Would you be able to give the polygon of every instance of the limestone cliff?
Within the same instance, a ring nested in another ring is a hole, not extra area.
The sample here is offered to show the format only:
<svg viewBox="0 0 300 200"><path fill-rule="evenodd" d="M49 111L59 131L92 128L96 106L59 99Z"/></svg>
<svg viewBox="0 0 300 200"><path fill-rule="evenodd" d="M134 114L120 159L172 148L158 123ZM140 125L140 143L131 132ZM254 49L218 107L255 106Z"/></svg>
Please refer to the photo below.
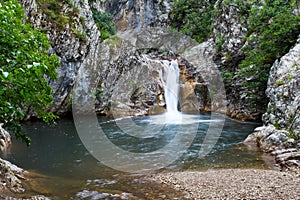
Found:
<svg viewBox="0 0 300 200"><path fill-rule="evenodd" d="M103 10L112 14L115 16L116 24L117 28L119 32L124 31L131 29L135 29L135 28L139 31L146 27L153 26L157 27L158 26L166 26L168 19L168 13L170 10L170 0L147 0L149 1L141 0L125 0L121 1L115 0L110 1L102 1L99 7L103 9Z"/></svg>
<svg viewBox="0 0 300 200"><path fill-rule="evenodd" d="M71 106L72 92L77 74L86 74L85 84L76 88L82 96L90 92L90 84L95 81L99 82L103 81L106 77L122 75L121 71L127 71L121 67L128 66L129 63L123 63L115 69L116 63L111 66L102 66L110 69L113 75L109 75L109 71L105 71L101 66L101 62L107 58L106 56L111 56L104 52L108 47L104 42L102 46L101 34L97 27L93 18L92 8L110 12L115 15L119 31L123 31L129 29L140 29L147 26L155 21L162 21L167 18L165 14L168 9L168 1L121 1L91 1L85 0L83 1L75 0L70 3L62 2L57 2L53 5L50 5L38 0L20 0L23 6L29 21L33 24L34 28L38 28L47 33L51 41L52 45L51 53L54 53L60 57L61 66L58 70L58 81L50 83L54 90L54 104L50 110L61 115L71 110ZM126 46L121 49L125 52L117 51L114 55L115 57L111 61L123 62L122 57L130 59L127 55L126 49L131 48ZM99 78L93 81L89 75L91 70L96 67L99 67ZM102 101L102 107L109 104L109 99L110 95L108 95L105 102ZM111 89L108 85L107 88L101 88L107 91ZM134 59L127 62L135 63ZM50 6L57 6L54 9ZM143 61L136 61L140 63Z"/></svg>
<svg viewBox="0 0 300 200"><path fill-rule="evenodd" d="M189 62L178 55L196 44L187 37L170 31L165 28L147 29L147 27L165 27L168 17L169 1L124 1L120 2L114 1L72 1L72 5L61 1L56 5L59 9L56 13L55 20L51 15L51 7L38 0L21 0L22 4L25 9L29 20L35 28L39 28L49 35L52 45L51 53L57 54L60 58L61 66L58 70L59 80L51 83L54 90L54 104L50 110L62 115L71 109L71 101L74 91L77 93L76 101L84 104L88 102L88 97L92 92L96 99L96 110L101 113L111 114L111 107L117 108L117 115L141 115L158 113L163 111L165 106L161 81L158 77L163 68L157 65L156 60L163 60L178 59L182 73L182 79L183 83L181 88L183 96L181 99L182 111L200 110L207 110L209 103L207 88L200 74L196 71L197 66L192 66ZM101 34L97 27L93 18L92 9L110 12L115 16L118 32L117 36L103 42L100 38ZM67 12L69 16L67 23L61 23L57 18L64 18ZM76 76L79 84L74 88ZM129 85L125 89L123 85ZM96 83L97 88L93 87ZM198 92L194 92L195 88Z"/></svg>
<svg viewBox="0 0 300 200"><path fill-rule="evenodd" d="M300 65L300 41L299 39L294 48L290 50L290 52L274 63L271 69L266 92L269 100L267 111L263 116L264 126L257 128L253 134L248 137L247 141L255 141L265 152L272 152L276 157L277 162L282 165L286 165L290 166L293 165L300 166L300 145L299 141L300 137Z"/></svg>
<svg viewBox="0 0 300 200"><path fill-rule="evenodd" d="M77 73L80 68L88 68L96 62L94 58L97 57L97 49L99 48L101 32L97 28L93 18L91 9L88 0L81 1L77 0L72 1L72 6L65 3L60 3L58 10L54 13L55 17L60 17L66 21L62 22L51 16L52 8L48 8L49 4L41 4L41 1L31 0L22 0L21 2L25 10L29 20L35 28L39 28L48 34L50 40L52 45L51 53L57 54L60 58L61 67L58 70L58 81L51 83L54 90L54 104L51 110L57 113L63 113L70 111L72 94L72 90Z"/></svg>
<svg viewBox="0 0 300 200"><path fill-rule="evenodd" d="M247 21L248 13L243 9L233 2L229 3L221 0L215 1L209 1L214 7L215 11L212 20L212 32L207 41L201 44L192 43L180 34L170 36L168 28L169 22L169 13L172 8L172 1L168 0L149 1L141 0L134 1L130 0L114 1L86 0L58 1L55 5L49 4L43 4L43 0L21 0L29 20L35 28L39 28L49 35L52 45L50 52L58 55L61 60L61 66L58 70L59 80L51 83L55 92L54 97L55 101L50 110L62 115L71 109L72 99L76 77L80 74L79 81L83 83L75 88L76 94L80 94L79 100L83 103L88 102L86 98L91 92L95 94L97 111L109 115L112 102L112 98L116 99L120 98L125 99L126 105L117 105L124 109L123 114L129 110L128 114L143 114L152 113L153 109L163 111L164 107L162 86L156 75L159 70L149 59L179 59L182 77L182 90L183 96L190 94L198 100L191 103L198 106L198 110L211 110L212 93L221 92L209 87L209 83L204 79L212 71L204 70L207 63L217 68L221 73L228 70L232 75L230 81L225 81L225 87L227 98L226 102L219 103L219 111L227 114L232 117L244 120L260 120L262 115L266 110L267 99L265 93L265 88L257 88L249 91L244 85L245 82L251 82L254 76L242 77L238 75L238 65L245 56L243 49L247 44ZM114 16L117 32L116 36L104 42L94 20L92 9L102 12L109 12ZM192 47L198 45L200 63L192 63L182 53ZM123 86L124 78L133 86L127 91L131 94L120 94L119 87ZM146 80L150 83L141 83L140 78L144 72L144 68L154 76ZM181 106L183 110L190 106ZM154 31L160 26L160 31ZM185 92L184 88L191 88ZM95 89L93 85L99 85ZM182 104L186 103L183 99Z"/></svg>

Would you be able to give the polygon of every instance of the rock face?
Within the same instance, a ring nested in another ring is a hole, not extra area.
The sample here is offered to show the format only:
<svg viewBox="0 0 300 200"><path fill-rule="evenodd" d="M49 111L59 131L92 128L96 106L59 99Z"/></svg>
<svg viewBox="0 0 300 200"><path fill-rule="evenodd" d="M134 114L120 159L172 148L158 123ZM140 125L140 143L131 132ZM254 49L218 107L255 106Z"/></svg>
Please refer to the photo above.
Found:
<svg viewBox="0 0 300 200"><path fill-rule="evenodd" d="M1 192L0 197L2 197L1 195L9 194L9 192L17 193L21 193L25 191L22 185L21 184L21 180L24 175L25 171L22 169L12 164L11 163L0 158L0 181L1 179L0 190ZM2 196L5 197L7 196Z"/></svg>
<svg viewBox="0 0 300 200"><path fill-rule="evenodd" d="M296 46L287 54L279 60L275 62L271 69L269 78L268 83L268 87L266 91L269 101L267 112L263 115L263 119L266 124L272 124L276 127L280 129L285 129L292 132L296 136L300 134L300 80L300 40L298 40Z"/></svg>
<svg viewBox="0 0 300 200"><path fill-rule="evenodd" d="M146 27L153 26L165 26L168 20L168 13L170 9L170 0L124 0L120 1L116 0L106 1L100 3L100 7L104 10L114 15L116 20L116 25L119 32L125 31L131 29L136 29L139 31Z"/></svg>
<svg viewBox="0 0 300 200"><path fill-rule="evenodd" d="M52 44L52 48L50 52L54 53L60 57L61 66L58 70L58 81L52 82L51 85L54 90L54 104L50 110L59 114L63 114L71 110L71 101L73 94L72 90L74 86L76 77L79 73L86 76L79 81L86 84L79 84L80 88L76 86L77 94L81 95L82 103L85 103L84 99L91 90L91 85L99 83L98 94L101 90L105 91L100 95L107 95L99 101L98 108L99 111L107 110L110 103L110 97L114 97L112 91L115 87L117 76L124 75L122 72L128 73L128 67L135 68L131 64L136 66L144 62L143 56L135 58L136 50L129 45L128 47L122 42L120 51L116 47L105 53L109 48L106 42L102 45L100 37L101 33L97 28L93 18L92 8L109 12L115 16L117 26L119 31L131 30L135 29L140 30L156 22L162 25L167 18L167 14L169 7L169 1L100 1L96 0L91 3L87 0L82 1L78 0L73 0L71 5L64 3L60 3L60 9L57 14L71 13L70 22L62 25L57 22L47 15L48 10L46 6L42 7L37 4L36 0L22 0L21 2L25 10L29 21L33 24L35 28L42 28L48 34ZM90 74L97 67L97 77L91 77ZM142 101L150 101L148 97ZM150 100L154 102L153 94ZM110 63L105 63L108 58ZM106 80L107 77L112 83ZM112 52L112 56L107 54ZM109 64L110 66L104 66Z"/></svg>
<svg viewBox="0 0 300 200"><path fill-rule="evenodd" d="M128 42L115 37L114 39L109 39L104 42L100 51L101 59L100 57L101 63L97 68L99 72L98 85L96 94L97 104L96 109L100 112L107 114L112 114L117 117L131 115L143 115L147 114L147 108L149 108L157 103L157 96L162 94L162 88L159 82L159 72L161 71L161 67L159 63L157 63L148 56L142 52L139 52L137 48Z"/></svg>
<svg viewBox="0 0 300 200"><path fill-rule="evenodd" d="M69 19L72 22L62 24L52 19L47 15L47 11L38 6L36 0L22 0L21 2L26 12L28 19L33 25L34 27L43 29L49 37L52 45L51 53L57 54L60 58L61 67L57 70L58 74L58 81L51 83L51 85L54 90L54 104L50 110L59 114L70 111L71 106L72 90L79 68L89 68L93 63L100 41L100 36L101 34L98 30L94 21L91 9L88 0L81 1L77 0L72 1L72 6L62 3L60 9L56 15L61 16L60 14L70 13Z"/></svg>
<svg viewBox="0 0 300 200"><path fill-rule="evenodd" d="M29 21L37 28L42 28L48 34L52 44L51 53L57 54L61 61L61 66L58 71L59 80L51 83L54 90L54 104L50 110L62 115L71 110L71 100L75 90L78 99L83 105L88 102L87 97L92 90L97 97L96 107L97 111L106 114L111 114L111 107L118 108L118 115L130 114L153 114L163 112L165 108L162 85L157 77L159 73L158 67L150 59L174 59L178 57L182 76L181 77L181 110L189 112L193 110L211 110L211 98L217 91L209 86L213 84L210 77L205 78L211 71L205 68L207 63L221 67L239 59L238 52L243 45L243 38L245 34L244 23L239 17L239 10L234 6L222 7L222 1L217 1L216 6L220 11L220 16L214 19L214 25L213 38L218 38L200 45L200 62L190 64L190 60L181 55L188 47L197 46L184 36L177 33L173 34L165 29L152 28L147 31L147 27L165 27L168 23L168 15L171 3L169 0L149 1L140 0L136 1L129 0L117 1L103 1L73 0L71 5L63 2L59 4L59 9L56 14L59 19L60 14L70 13L69 23L62 24L51 18L48 8L37 4L36 0L22 0L21 2L26 11ZM229 91L235 91L228 95L229 99L228 103L229 113L224 107L226 103L216 103L217 107L222 107L222 112L227 113L233 116L248 119L257 119L257 105L254 110L244 101L247 97L242 90L235 86ZM118 35L121 39L114 38L103 43L100 38L101 34L96 27L91 8L111 13L115 18ZM128 89L128 94L118 91L124 88L124 80L132 84L132 88ZM219 40L224 38L224 43L219 52L214 49ZM75 79L80 75L77 81L81 83L74 90ZM149 78L145 77L143 84L140 76L148 74ZM172 56L164 56L162 51ZM120 103L120 97L125 103ZM156 74L152 78L149 74ZM99 88L92 88L97 84ZM119 101L116 105L113 101ZM225 58L231 57L230 61ZM145 83L146 79L150 83ZM157 55L153 56L155 51Z"/></svg>
<svg viewBox="0 0 300 200"><path fill-rule="evenodd" d="M246 22L247 16L241 17L244 13L242 13L241 9L233 3L229 3L228 5L224 6L222 0L218 0L214 6L218 13L214 16L213 21L213 25L212 38L214 38L215 47L217 51L215 56L215 60L221 67L223 66L228 67L232 66L237 65L239 61L243 58L243 54L241 50L245 43L245 37L247 33L247 27L246 29L247 21Z"/></svg>
<svg viewBox="0 0 300 200"><path fill-rule="evenodd" d="M11 139L10 135L6 130L2 128L1 123L0 126L0 153L5 153L11 144Z"/></svg>
<svg viewBox="0 0 300 200"><path fill-rule="evenodd" d="M257 128L253 134L248 137L246 141L254 141L266 152L272 152L276 157L277 162L283 165L293 165L300 166L299 158L300 149L300 145L299 141L300 137L300 87L299 83L300 79L300 40L299 40L293 49L279 60L274 63L271 69L266 92L269 100L267 112L263 116L264 126Z"/></svg>
<svg viewBox="0 0 300 200"><path fill-rule="evenodd" d="M238 75L239 68L238 66L245 56L243 49L247 43L247 37L248 32L247 27L247 23L248 13L236 4L237 3L218 0L214 6L216 11L217 11L213 18L212 24L213 28L212 36L213 40L213 45L215 49L214 61L221 71L226 72L232 76L229 80L224 80L226 89L226 95L228 100L227 111L227 115L242 120L258 121L261 119L261 115L266 111L266 103L265 99L264 88L257 88L250 91L244 85L245 82L250 82L255 77L242 77Z"/></svg>
<svg viewBox="0 0 300 200"><path fill-rule="evenodd" d="M50 109L58 114L68 112L71 106L71 100L75 93L75 101L83 105L89 104L92 94L96 99L96 111L105 114L112 114L116 116L155 114L165 112L165 107L163 91L163 85L159 77L163 70L158 60L165 60L178 59L181 71L181 90L183 95L180 99L182 111L191 112L208 109L210 101L208 97L207 87L202 78L203 74L183 58L178 55L196 44L187 37L162 28L146 29L150 26L164 26L166 22L169 8L169 1L95 1L91 4L88 0L82 1L73 0L72 6L61 3L61 13L73 10L72 24L66 24L61 28L54 22L46 23L49 19L44 10L40 9L35 0L23 0L22 2L29 20L37 27L45 29L52 43L52 48L51 52L57 54L61 59L61 66L58 70L59 79L51 84L55 92L54 97L54 104ZM109 12L115 16L118 30L118 36L102 42L100 38L100 33L96 27L91 10L92 8ZM74 33L74 29L85 34L85 38L79 37ZM78 111L89 112L82 106ZM77 77L77 84L74 83Z"/></svg>
<svg viewBox="0 0 300 200"><path fill-rule="evenodd" d="M116 117L132 115L139 115L156 114L165 112L164 91L164 85L162 80L164 72L164 61L168 62L171 60L177 60L181 71L180 80L180 110L184 112L197 112L200 106L205 111L205 106L209 105L207 87L204 83L202 76L204 72L195 67L182 57L174 54L195 45L190 39L175 35L170 31L162 29L146 29L141 32L133 36L124 38L113 37L104 41L101 45L99 52L98 64L94 66L93 70L81 69L78 76L80 80L79 84L90 82L92 87L85 91L94 91L94 95L96 99L96 111L100 113L112 115ZM85 97L90 96L81 90L82 86L75 87L77 101L82 105L86 101ZM179 43L172 43L175 37L183 41ZM202 62L201 68L206 70L205 62ZM204 60L204 55L202 55L202 60Z"/></svg>
<svg viewBox="0 0 300 200"><path fill-rule="evenodd" d="M166 0L139 0L135 1L129 0L116 1L84 0L72 0L70 4L64 1L59 3L59 9L55 12L57 19L64 19L68 15L68 22L64 23L52 17L47 6L40 6L36 0L21 0L29 20L35 28L40 28L49 35L52 45L51 53L57 54L61 61L61 66L58 71L59 80L51 83L54 90L54 104L50 110L62 115L71 110L73 94L76 89L76 95L80 94L79 100L84 104L88 101L87 96L93 91L97 97L97 111L109 115L112 104L112 98L120 98L125 99L126 105L121 104L113 107L125 108L123 115L127 111L131 114L159 113L164 111L164 99L160 82L154 74L149 83L140 85L139 77L147 69L149 73L158 73L157 66L151 67L152 63L148 59L172 59L181 57L180 65L182 77L181 91L185 99L189 99L190 103L183 103L181 109L190 110L198 106L198 110L211 110L211 97L216 92L214 88L209 88L211 77L205 78L211 71L205 71L205 64L217 66L218 70L228 69L234 75L230 81L225 83L227 102L216 103L219 111L227 114L232 117L244 120L260 120L262 115L266 110L266 100L263 87L250 91L242 85L246 82L251 81L252 77L245 78L237 75L235 71L239 63L244 57L243 48L247 42L247 13L234 3L220 0L210 2L214 3L215 11L212 23L213 31L210 39L200 45L200 63L191 63L186 57L181 55L188 47L196 46L196 44L191 45L186 38L179 34L171 34L165 29L157 29L157 27L167 27L172 1ZM92 9L108 12L114 16L119 39L113 38L109 41L103 42L100 37L101 33L97 28L93 16ZM136 89L130 89L130 95L118 95L118 88L124 80L134 83ZM83 83L74 88L76 76L81 75L78 81ZM283 107L280 109L296 109L294 105L288 107ZM154 52L161 55L153 56ZM99 88L92 88L97 84ZM162 55L174 55L167 57ZM129 74L130 69L133 74ZM150 27L150 31L146 30Z"/></svg>

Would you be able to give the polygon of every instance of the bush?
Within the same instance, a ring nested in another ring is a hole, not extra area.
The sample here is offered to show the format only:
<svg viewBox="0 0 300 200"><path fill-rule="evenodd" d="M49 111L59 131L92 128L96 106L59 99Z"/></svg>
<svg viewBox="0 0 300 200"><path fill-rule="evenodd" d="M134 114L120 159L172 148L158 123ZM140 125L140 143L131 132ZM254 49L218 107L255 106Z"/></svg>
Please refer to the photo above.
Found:
<svg viewBox="0 0 300 200"><path fill-rule="evenodd" d="M213 7L215 0L208 1L190 0L175 0L172 5L171 11L169 15L170 21L170 26L175 29L182 33L187 35L194 39L198 42L202 42L207 39L211 32L211 22Z"/></svg>
<svg viewBox="0 0 300 200"><path fill-rule="evenodd" d="M286 54L295 43L300 33L300 29L299 25L300 19L298 15L293 13L298 6L296 1L277 0L269 0L264 3L260 2L257 6L252 6L249 19L248 35L249 46L245 49L246 55L245 59L241 62L240 66L243 70L239 71L240 75L244 77L255 76L256 86L259 87L266 87L270 68L275 60Z"/></svg>
<svg viewBox="0 0 300 200"><path fill-rule="evenodd" d="M17 138L21 138L28 144L30 144L30 140L26 134L21 131L21 126L19 121L23 119L29 110L34 111L37 117L41 118L47 122L52 121L55 117L52 113L46 112L48 106L53 102L52 89L48 84L48 80L54 80L57 76L55 68L59 67L59 60L57 56L48 54L47 52L50 46L47 36L37 30L33 30L30 24L24 23L23 19L25 18L24 13L21 6L17 0L8 0L0 3L0 78L0 122L4 123L4 127L14 132Z"/></svg>
<svg viewBox="0 0 300 200"><path fill-rule="evenodd" d="M115 25L113 21L113 17L111 14L103 12L103 13L93 8L92 9L93 17L96 24L101 33L101 37L103 40L108 38L112 35L114 35L116 34L116 30Z"/></svg>

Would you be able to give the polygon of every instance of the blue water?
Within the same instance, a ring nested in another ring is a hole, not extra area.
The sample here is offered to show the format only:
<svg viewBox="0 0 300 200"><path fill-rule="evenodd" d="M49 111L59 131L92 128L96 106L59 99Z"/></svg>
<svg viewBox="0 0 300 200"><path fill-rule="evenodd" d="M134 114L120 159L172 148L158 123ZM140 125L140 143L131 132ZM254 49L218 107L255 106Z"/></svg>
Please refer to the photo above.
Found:
<svg viewBox="0 0 300 200"><path fill-rule="evenodd" d="M84 146L77 133L76 128L72 119L65 118L58 120L56 125L50 125L37 121L24 123L24 129L32 139L32 145L28 147L19 141L14 141L12 146L5 158L30 171L46 176L29 189L32 193L40 191L35 187L43 188L42 193L57 199L93 199L92 192L96 195L95 190L99 194L106 193L113 194L121 194L126 192L139 197L138 188L134 189L133 183L127 180L128 173L119 171L103 165L100 161L93 157L89 151ZM266 163L260 152L254 146L246 146L240 143L260 124L258 123L241 122L225 117L225 122L221 134L218 138L216 143L206 156L202 157L200 156L208 128L215 126L222 125L221 121L216 120L212 120L210 114L203 114L196 116L189 116L179 123L175 121L163 121L163 116L145 117L135 117L135 118L115 120L107 117L98 117L99 121L99 125L110 141L124 151L145 155L143 158L147 159L146 153L152 152L160 149L167 145L172 143L177 134L183 134L179 142L186 142L197 126L196 131L191 143L178 159L158 171L205 170L211 169L234 168L270 168L270 164ZM134 130L132 123L143 129L143 136L134 135L134 136L127 134ZM176 144L170 147L169 153L176 152ZM124 158L123 165L135 164L134 161L125 162L127 158ZM118 163L118 156L112 155L112 161ZM90 194L90 198L84 198L84 194ZM103 149L103 151L109 151L109 149ZM153 135L154 129L157 133ZM157 173L155 170L150 173Z"/></svg>

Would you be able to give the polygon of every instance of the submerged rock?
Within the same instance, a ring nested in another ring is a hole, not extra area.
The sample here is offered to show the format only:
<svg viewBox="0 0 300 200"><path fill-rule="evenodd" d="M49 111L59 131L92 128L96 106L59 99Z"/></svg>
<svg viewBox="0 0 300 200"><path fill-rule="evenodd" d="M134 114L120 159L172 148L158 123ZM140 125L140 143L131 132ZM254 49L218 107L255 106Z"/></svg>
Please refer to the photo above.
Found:
<svg viewBox="0 0 300 200"><path fill-rule="evenodd" d="M106 199L124 200L127 199L137 199L130 193L126 193L124 192L119 194L107 193L103 193L96 191L87 190L83 190L83 191L77 193L76 195L76 199L87 199L87 198L95 200Z"/></svg>

